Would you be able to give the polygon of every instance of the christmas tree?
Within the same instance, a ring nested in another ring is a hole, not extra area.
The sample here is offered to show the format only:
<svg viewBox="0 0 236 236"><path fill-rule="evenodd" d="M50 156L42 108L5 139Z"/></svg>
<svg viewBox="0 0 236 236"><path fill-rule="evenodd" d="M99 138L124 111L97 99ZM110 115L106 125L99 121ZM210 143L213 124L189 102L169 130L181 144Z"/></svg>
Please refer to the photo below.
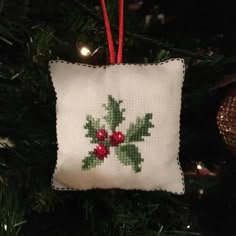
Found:
<svg viewBox="0 0 236 236"><path fill-rule="evenodd" d="M80 235L115 235L180 236L221 235L230 236L236 234L234 213L236 208L235 201L236 191L234 181L236 166L235 155L228 148L220 134L216 118L222 99L235 82L234 72L235 68L235 33L233 29L234 16L233 7L229 5L222 7L222 2L212 4L201 1L185 1L180 3L168 1L125 1L124 63L157 63L173 57L184 57L187 67L186 76L184 84L181 117L181 138L180 161L185 173L186 195L178 196L166 192L154 191L96 190L72 192L53 191L51 187L51 179L55 165L57 149L55 119L55 96L48 70L48 60L60 59L73 62L101 65L109 63L108 58L107 41L101 9L99 1L61 1L0 0L0 168L0 236L24 235L28 236L49 235L67 236ZM117 16L117 1L106 1L114 39L118 39Z"/></svg>

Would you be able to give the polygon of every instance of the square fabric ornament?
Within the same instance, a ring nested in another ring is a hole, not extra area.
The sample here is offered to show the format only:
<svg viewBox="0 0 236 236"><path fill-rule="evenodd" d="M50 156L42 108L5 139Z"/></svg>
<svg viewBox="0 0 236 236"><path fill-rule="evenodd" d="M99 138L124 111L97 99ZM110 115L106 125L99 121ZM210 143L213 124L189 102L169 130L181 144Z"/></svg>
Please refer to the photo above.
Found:
<svg viewBox="0 0 236 236"><path fill-rule="evenodd" d="M108 189L113 188L149 190L163 190L174 193L184 194L184 183L182 171L178 160L180 123L181 97L181 92L184 76L184 63L182 59L173 59L157 64L117 64L105 66L95 66L71 63L63 61L50 61L50 68L51 76L57 97L56 109L57 129L57 141L58 145L57 162L52 182L54 188L60 190L86 190L96 188Z"/></svg>

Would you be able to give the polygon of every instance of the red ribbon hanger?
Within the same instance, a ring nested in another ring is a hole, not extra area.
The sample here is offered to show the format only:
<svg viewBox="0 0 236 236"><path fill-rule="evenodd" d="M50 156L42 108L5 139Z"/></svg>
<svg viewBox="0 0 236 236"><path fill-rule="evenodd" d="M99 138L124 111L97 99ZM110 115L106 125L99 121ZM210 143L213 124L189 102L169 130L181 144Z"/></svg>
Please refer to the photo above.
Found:
<svg viewBox="0 0 236 236"><path fill-rule="evenodd" d="M116 62L114 45L111 30L109 20L106 8L105 0L100 0L102 8L103 15L104 19L107 37L109 49L110 57L110 62L111 64L115 64ZM118 44L119 42L118 49L117 60L117 64L122 63L123 47L123 41L124 23L124 0L119 0L119 39Z"/></svg>

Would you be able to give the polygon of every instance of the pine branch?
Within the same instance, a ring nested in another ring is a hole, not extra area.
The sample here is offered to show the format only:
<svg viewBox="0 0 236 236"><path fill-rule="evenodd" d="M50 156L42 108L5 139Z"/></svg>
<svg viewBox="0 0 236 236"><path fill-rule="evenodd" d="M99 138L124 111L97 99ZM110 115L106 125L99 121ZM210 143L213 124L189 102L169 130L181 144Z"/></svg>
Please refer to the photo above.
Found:
<svg viewBox="0 0 236 236"><path fill-rule="evenodd" d="M167 231L165 232L164 232L163 236L201 236L202 234L194 232L180 231ZM161 233L160 236L162 235Z"/></svg>
<svg viewBox="0 0 236 236"><path fill-rule="evenodd" d="M19 235L20 230L22 226L22 225L26 223L24 210L20 205L19 200L19 196L16 188L14 187L9 186L0 183L0 204L1 208L0 213L0 235L10 236L13 235Z"/></svg>
<svg viewBox="0 0 236 236"><path fill-rule="evenodd" d="M174 47L174 45L166 43L161 42L158 40L151 38L148 37L144 35L141 35L127 31L124 31L124 35L139 40L144 41L157 45L157 46L175 53L181 54L181 55L193 58L206 60L207 61L211 61L215 59L215 56L209 56L206 54L204 54L187 50L186 49L178 48ZM76 1L77 4L92 17L96 19L98 21L102 23L104 23L104 22L103 18L99 16L91 9L84 4L79 1ZM118 27L113 24L110 24L111 28L112 28L117 31L119 30ZM217 58L219 56L218 54Z"/></svg>

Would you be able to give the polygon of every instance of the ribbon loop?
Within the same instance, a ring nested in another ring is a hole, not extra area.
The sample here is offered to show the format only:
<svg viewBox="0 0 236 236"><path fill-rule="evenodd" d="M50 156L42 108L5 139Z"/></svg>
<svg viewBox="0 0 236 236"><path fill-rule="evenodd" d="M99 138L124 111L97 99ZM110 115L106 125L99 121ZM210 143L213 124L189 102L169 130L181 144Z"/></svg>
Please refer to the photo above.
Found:
<svg viewBox="0 0 236 236"><path fill-rule="evenodd" d="M102 8L103 15L104 19L107 37L109 50L110 56L110 62L111 64L115 64L116 62L114 45L111 30L109 20L106 8L105 0L100 0ZM117 64L122 63L123 49L123 40L124 22L124 0L119 0L119 38L118 43L119 41L117 59Z"/></svg>

